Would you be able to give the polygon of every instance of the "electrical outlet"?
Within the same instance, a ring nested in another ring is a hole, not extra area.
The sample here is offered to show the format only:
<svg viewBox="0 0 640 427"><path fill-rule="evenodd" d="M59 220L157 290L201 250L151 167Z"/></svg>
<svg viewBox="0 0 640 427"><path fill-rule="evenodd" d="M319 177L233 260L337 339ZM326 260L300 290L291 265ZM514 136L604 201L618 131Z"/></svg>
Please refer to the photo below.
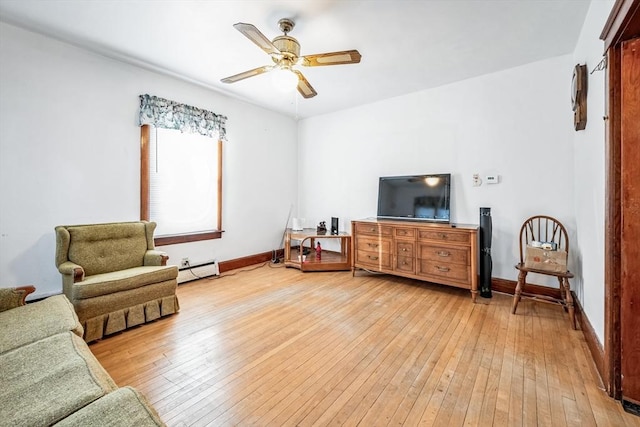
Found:
<svg viewBox="0 0 640 427"><path fill-rule="evenodd" d="M186 258L182 258L181 263L181 267L188 267L190 266L190 262L188 257L184 257Z"/></svg>
<svg viewBox="0 0 640 427"><path fill-rule="evenodd" d="M478 173L474 173L476 174L473 174L473 186L476 187L481 186L482 182Z"/></svg>

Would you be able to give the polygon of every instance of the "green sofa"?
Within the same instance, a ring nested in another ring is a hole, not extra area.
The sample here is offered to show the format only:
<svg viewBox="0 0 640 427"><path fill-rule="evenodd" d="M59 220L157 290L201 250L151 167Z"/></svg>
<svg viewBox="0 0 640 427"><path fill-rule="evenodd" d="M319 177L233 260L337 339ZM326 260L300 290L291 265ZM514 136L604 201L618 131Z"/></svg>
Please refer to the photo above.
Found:
<svg viewBox="0 0 640 427"><path fill-rule="evenodd" d="M118 388L108 374L93 355L82 337L83 330L72 306L65 295L58 295L24 306L24 296L33 291L33 286L24 288L0 289L0 324L2 328L0 341L0 425L33 427L57 425L64 426L164 426L156 411L140 393L131 387Z"/></svg>
<svg viewBox="0 0 640 427"><path fill-rule="evenodd" d="M62 275L63 291L73 305L84 330L84 340L89 342L110 334L175 313L180 309L176 295L178 266L166 266L168 258L164 252L155 250L153 235L156 225L153 221L128 222L59 226L55 227L56 237L56 266Z"/></svg>

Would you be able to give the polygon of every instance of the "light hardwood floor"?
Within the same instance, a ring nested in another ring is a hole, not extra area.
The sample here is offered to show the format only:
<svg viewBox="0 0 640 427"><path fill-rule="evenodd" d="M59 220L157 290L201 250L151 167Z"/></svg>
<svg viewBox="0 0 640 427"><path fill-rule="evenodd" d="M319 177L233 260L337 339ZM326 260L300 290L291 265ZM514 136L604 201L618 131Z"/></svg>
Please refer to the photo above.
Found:
<svg viewBox="0 0 640 427"><path fill-rule="evenodd" d="M89 347L120 386L132 385L145 394L169 426L235 425L279 426L336 425L384 426L388 425L489 426L640 426L640 418L628 414L603 391L581 331L571 331L567 315L557 306L524 300L519 304L517 315L510 315L511 297L494 293L493 299L480 299L473 305L468 291L388 276L375 276L362 272L311 273L266 266L217 278L179 285L180 313L96 342Z"/></svg>

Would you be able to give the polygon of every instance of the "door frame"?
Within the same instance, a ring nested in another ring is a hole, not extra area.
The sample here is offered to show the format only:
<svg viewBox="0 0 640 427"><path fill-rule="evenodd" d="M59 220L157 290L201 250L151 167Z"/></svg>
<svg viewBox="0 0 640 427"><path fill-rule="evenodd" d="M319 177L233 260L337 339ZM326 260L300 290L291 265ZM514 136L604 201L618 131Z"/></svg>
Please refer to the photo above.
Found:
<svg viewBox="0 0 640 427"><path fill-rule="evenodd" d="M603 379L608 394L616 399L622 399L621 326L622 257L621 242L622 218L622 171L621 164L622 132L621 73L621 48L622 42L640 36L640 0L617 0L604 27L600 37L604 41L608 64L608 75L606 84L605 109L606 113L605 148L605 200L606 204L605 219L605 321L604 368Z"/></svg>

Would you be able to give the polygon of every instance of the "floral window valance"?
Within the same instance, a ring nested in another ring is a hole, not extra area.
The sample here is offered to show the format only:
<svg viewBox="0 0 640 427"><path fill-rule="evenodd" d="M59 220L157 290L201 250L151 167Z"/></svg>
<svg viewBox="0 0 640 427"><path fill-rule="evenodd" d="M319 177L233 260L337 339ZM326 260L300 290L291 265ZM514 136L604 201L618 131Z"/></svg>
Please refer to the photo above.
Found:
<svg viewBox="0 0 640 427"><path fill-rule="evenodd" d="M184 133L193 133L223 140L226 140L226 128L225 128L227 117L205 110L158 97L146 94L140 96L139 125L152 125L157 128L176 129Z"/></svg>

